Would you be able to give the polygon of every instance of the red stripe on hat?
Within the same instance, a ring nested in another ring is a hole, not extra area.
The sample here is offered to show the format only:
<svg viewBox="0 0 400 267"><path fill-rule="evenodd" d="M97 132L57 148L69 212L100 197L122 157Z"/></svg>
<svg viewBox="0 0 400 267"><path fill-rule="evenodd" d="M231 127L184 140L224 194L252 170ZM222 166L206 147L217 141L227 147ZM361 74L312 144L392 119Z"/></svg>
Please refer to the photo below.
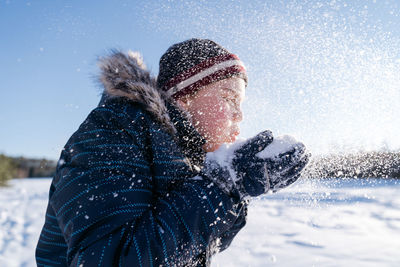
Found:
<svg viewBox="0 0 400 267"><path fill-rule="evenodd" d="M195 82L184 88L172 95L172 97L176 99L187 94L197 91L200 88L217 81L230 77L234 76L234 74L238 74L245 73L245 69L243 66L235 65L218 71L211 74Z"/></svg>
<svg viewBox="0 0 400 267"><path fill-rule="evenodd" d="M219 56L208 59L183 72L179 74L171 79L164 85L163 90L166 91L171 88L183 81L191 77L212 66L228 60L239 60L239 59L236 55L232 54L228 54L220 56Z"/></svg>

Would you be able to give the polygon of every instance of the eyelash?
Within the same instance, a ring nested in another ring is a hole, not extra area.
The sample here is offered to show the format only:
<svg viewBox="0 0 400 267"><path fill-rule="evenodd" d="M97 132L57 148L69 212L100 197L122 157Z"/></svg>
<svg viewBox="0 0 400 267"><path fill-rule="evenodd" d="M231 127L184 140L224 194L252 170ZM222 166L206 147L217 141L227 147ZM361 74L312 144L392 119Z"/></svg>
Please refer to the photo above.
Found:
<svg viewBox="0 0 400 267"><path fill-rule="evenodd" d="M237 105L237 101L235 99L228 97L224 97L224 99L228 102L233 103L231 104Z"/></svg>

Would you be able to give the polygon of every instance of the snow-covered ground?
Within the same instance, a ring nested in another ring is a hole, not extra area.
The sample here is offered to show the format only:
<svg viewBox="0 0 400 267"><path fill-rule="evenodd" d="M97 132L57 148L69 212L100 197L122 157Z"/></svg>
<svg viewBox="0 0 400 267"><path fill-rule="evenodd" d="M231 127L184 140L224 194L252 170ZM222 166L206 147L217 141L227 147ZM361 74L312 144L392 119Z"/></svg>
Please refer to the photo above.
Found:
<svg viewBox="0 0 400 267"><path fill-rule="evenodd" d="M47 204L48 194L51 179L22 179L20 180L14 180L10 183L11 187L0 188L0 266L10 267L19 266L36 266L34 259L34 252L39 235L44 222L44 215Z"/></svg>
<svg viewBox="0 0 400 267"><path fill-rule="evenodd" d="M213 266L400 266L400 181L392 180L352 180L300 181L290 188L273 195L268 195L253 201L250 206L247 225L238 235L229 248L213 259ZM12 181L10 188L0 188L0 266L35 266L34 250L44 219L50 179L25 179Z"/></svg>

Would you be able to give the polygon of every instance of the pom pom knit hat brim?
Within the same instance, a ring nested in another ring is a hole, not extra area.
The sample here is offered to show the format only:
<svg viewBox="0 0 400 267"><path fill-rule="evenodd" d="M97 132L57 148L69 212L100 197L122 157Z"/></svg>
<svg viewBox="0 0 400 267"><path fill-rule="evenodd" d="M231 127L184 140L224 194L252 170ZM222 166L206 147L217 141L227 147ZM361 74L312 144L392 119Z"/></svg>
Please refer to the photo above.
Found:
<svg viewBox="0 0 400 267"><path fill-rule="evenodd" d="M247 78L245 66L237 56L229 52L221 46L210 40L202 39L191 39L170 47L160 60L160 74L157 81L160 88L170 97L177 99L185 95L191 94L203 87L214 82L228 78L235 77L242 78L247 83Z"/></svg>

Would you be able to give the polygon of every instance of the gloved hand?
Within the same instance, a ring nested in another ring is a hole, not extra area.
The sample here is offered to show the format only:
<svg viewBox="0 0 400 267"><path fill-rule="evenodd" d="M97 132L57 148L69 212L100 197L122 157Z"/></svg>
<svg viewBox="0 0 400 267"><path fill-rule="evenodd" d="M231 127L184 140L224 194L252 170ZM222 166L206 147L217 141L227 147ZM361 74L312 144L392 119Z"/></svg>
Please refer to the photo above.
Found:
<svg viewBox="0 0 400 267"><path fill-rule="evenodd" d="M236 184L239 191L242 196L258 196L271 190L275 192L295 182L299 177L301 172L308 162L310 155L306 153L304 144L297 142L285 143L277 145L273 143L273 137L271 131L264 131L247 141L240 147L234 151L234 156L232 160L232 167L236 174Z"/></svg>
<svg viewBox="0 0 400 267"><path fill-rule="evenodd" d="M239 145L233 145L234 151L223 151L222 155L226 158L221 162L221 155L215 155L219 151L211 153L212 157L207 157L205 165L202 171L202 175L208 177L227 193L232 195L237 196L241 199L248 196L254 197L270 191L275 192L295 182L299 177L302 170L308 162L309 156L306 152L305 146L301 143L282 139L273 141L273 137L271 131L265 131Z"/></svg>

